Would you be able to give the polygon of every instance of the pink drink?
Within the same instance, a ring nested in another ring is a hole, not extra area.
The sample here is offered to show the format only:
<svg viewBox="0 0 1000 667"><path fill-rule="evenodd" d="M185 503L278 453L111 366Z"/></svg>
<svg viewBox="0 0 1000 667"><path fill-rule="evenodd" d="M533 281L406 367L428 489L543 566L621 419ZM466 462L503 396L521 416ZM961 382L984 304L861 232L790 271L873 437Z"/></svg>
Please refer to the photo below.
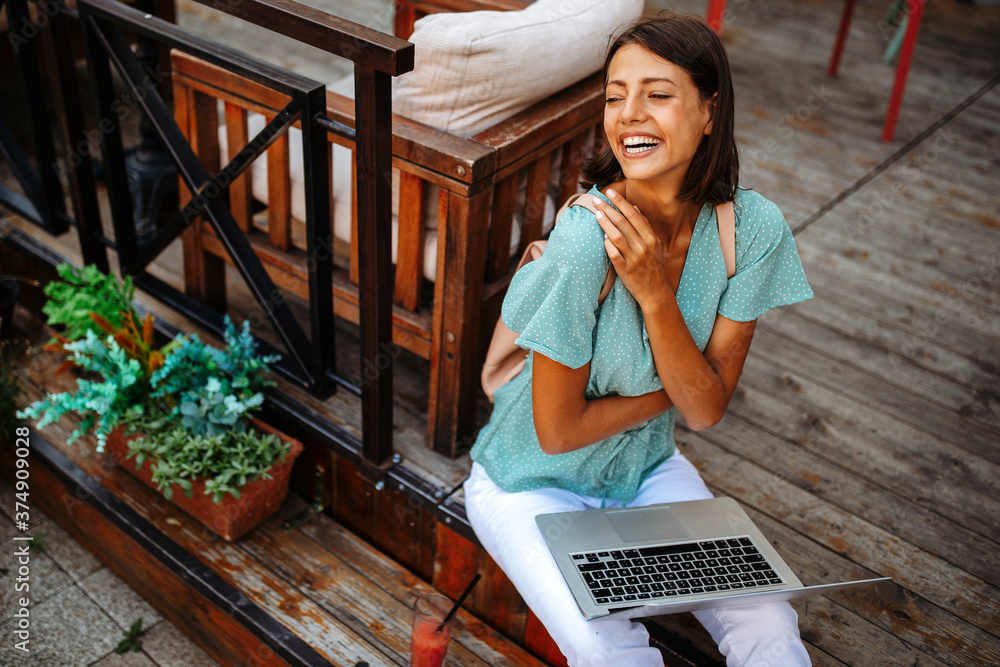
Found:
<svg viewBox="0 0 1000 667"><path fill-rule="evenodd" d="M432 594L418 598L414 605L413 623L411 639L411 648L410 667L441 667L444 663L449 644L454 618L449 621L439 632L438 629L453 604L450 599L440 594Z"/></svg>

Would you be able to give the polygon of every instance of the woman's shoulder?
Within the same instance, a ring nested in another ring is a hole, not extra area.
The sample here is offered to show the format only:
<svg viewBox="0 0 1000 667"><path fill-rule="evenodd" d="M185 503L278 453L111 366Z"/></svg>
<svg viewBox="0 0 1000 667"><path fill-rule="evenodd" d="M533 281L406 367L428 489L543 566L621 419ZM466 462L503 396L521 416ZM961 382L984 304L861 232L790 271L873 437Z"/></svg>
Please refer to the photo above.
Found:
<svg viewBox="0 0 1000 667"><path fill-rule="evenodd" d="M751 190L738 188L734 203L737 241L746 244L752 239L763 237L775 242L790 232L786 219L777 205L759 193Z"/></svg>
<svg viewBox="0 0 1000 667"><path fill-rule="evenodd" d="M592 258L606 255L604 244L604 234L593 212L582 205L574 205L567 208L558 219L550 236L546 251L552 259L563 256ZM600 196L608 201L595 187L582 197Z"/></svg>
<svg viewBox="0 0 1000 667"><path fill-rule="evenodd" d="M758 192L740 187L737 191L734 201L734 208L738 228L741 224L752 225L778 224L785 225L785 219L778 206Z"/></svg>

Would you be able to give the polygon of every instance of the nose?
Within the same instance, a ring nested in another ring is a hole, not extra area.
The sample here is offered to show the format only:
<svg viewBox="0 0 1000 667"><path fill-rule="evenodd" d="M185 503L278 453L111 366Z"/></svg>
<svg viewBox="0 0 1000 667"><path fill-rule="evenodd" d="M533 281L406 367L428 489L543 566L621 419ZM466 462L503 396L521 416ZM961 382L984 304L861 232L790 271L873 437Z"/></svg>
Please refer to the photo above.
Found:
<svg viewBox="0 0 1000 667"><path fill-rule="evenodd" d="M622 110L621 119L624 123L638 122L644 120L646 113L645 107L640 95L635 94L630 94L625 98Z"/></svg>

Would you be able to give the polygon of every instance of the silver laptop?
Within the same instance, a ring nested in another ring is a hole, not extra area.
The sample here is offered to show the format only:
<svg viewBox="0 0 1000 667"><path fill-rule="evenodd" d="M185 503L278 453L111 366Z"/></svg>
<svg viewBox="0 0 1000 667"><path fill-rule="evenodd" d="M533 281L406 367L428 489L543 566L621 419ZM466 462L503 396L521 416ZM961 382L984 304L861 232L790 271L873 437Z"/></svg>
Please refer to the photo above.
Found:
<svg viewBox="0 0 1000 667"><path fill-rule="evenodd" d="M710 499L630 508L601 509L538 515L536 521L585 618L592 619L621 616L632 618L788 599L826 593L861 584L885 581L887 577L812 586L804 586L735 501L729 498Z"/></svg>

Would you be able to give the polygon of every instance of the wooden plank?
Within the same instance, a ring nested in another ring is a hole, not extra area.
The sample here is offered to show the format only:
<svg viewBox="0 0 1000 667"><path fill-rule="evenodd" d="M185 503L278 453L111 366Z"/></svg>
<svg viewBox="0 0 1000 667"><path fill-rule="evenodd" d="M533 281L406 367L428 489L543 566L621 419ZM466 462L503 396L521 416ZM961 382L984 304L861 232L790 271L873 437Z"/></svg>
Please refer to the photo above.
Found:
<svg viewBox="0 0 1000 667"><path fill-rule="evenodd" d="M229 187L229 202L230 210L239 227L244 233L248 233L252 227L253 203L250 180L250 168L233 180ZM227 101L224 106L225 112L227 143L229 150L229 159L232 160L249 142L246 111Z"/></svg>
<svg viewBox="0 0 1000 667"><path fill-rule="evenodd" d="M972 423L968 428L985 430L985 439L1000 438L1000 431L994 426L1000 422L1000 383L989 381L979 386L925 369L904 357L887 355L885 348L852 338L811 320L797 316L798 308L774 318L768 318L766 328L768 333L761 338L773 354L783 345L789 342L800 345L817 354L820 359L828 357L843 366L888 383L908 394L913 394L920 400L910 401L911 406L930 402L943 413L956 413ZM1000 457L1000 452L986 451L981 452L989 458Z"/></svg>
<svg viewBox="0 0 1000 667"><path fill-rule="evenodd" d="M400 171L397 255L395 278L394 303L414 313L420 305L419 300L423 278L424 242L425 228L423 218L423 181L410 173Z"/></svg>
<svg viewBox="0 0 1000 667"><path fill-rule="evenodd" d="M527 176L527 188L523 221L518 255L522 255L529 242L540 239L542 235L542 225L545 215L546 202L548 195L548 184L551 159L551 153L546 153L534 160L528 169Z"/></svg>
<svg viewBox="0 0 1000 667"><path fill-rule="evenodd" d="M197 91L189 91L186 97L188 104L187 116L189 132L188 138L192 149L210 176L214 176L220 169L220 153L218 138L218 114L217 103L213 98ZM203 244L200 240L188 241L188 251L201 256L193 262L194 268L198 273L196 277L198 299L215 310L224 310L226 301L224 264L215 257L205 252ZM194 222L194 233L209 224L203 216Z"/></svg>
<svg viewBox="0 0 1000 667"><path fill-rule="evenodd" d="M871 271L853 261L819 250L811 243L801 243L799 249L809 276L816 275L821 287L844 286L855 284L866 284L867 299L878 303L895 302L896 308L885 315L895 318L897 312L917 326L935 326L955 330L953 336L992 342L987 349L1000 347L1000 319L987 311L968 306L960 296L934 291L919 277L922 272L917 266L907 270L910 277L905 278L882 271ZM918 322L913 322L916 316L922 319Z"/></svg>
<svg viewBox="0 0 1000 667"><path fill-rule="evenodd" d="M494 187L488 244L487 249L487 260L486 280L491 282L503 278L511 269L510 245L516 200L517 174L512 174L497 183Z"/></svg>
<svg viewBox="0 0 1000 667"><path fill-rule="evenodd" d="M433 547L436 542L435 532L437 524L432 507L428 508L420 500L406 495L390 487L386 486L374 496L373 544L402 565L418 574L422 578L429 581L433 578L433 564L434 558Z"/></svg>
<svg viewBox="0 0 1000 667"><path fill-rule="evenodd" d="M438 590L454 599L460 595L479 570L478 547L442 523L437 529L434 570L432 584ZM472 597L480 594L474 589ZM470 605L476 601L470 597Z"/></svg>
<svg viewBox="0 0 1000 667"><path fill-rule="evenodd" d="M885 418L873 416L865 425L901 429L897 432L888 431L886 440L906 440L898 446L907 449L932 442L935 455L954 457L952 465L959 466L959 460L976 468L982 467L980 456L990 461L987 470L997 465L995 445L998 437L997 429L976 422L929 401L920 401L912 394L884 379L841 364L826 355L815 355L786 339L765 333L757 340L746 370L752 367L760 374L747 378L756 386L763 386L764 378L770 378L772 385L768 390L777 396L784 396L791 404L806 406L811 392L803 392L804 385L795 385L799 376L804 376L811 389L814 383L813 378L822 378L822 383L815 383L826 402L826 409L820 404L811 409L831 412L833 407L856 402L856 397L880 396L880 412L890 415L889 421L900 421L900 426L886 423ZM914 428L927 433L909 435ZM843 415L856 411L847 406ZM789 383L788 378L793 376L797 379ZM972 488L986 489L973 484Z"/></svg>
<svg viewBox="0 0 1000 667"><path fill-rule="evenodd" d="M863 313L848 310L841 305L825 299L812 299L798 305L778 321L781 325L796 326L784 320L806 319L817 325L883 352L893 365L904 361L966 385L974 390L983 392L991 396L995 395L993 387L1000 368L986 366L950 349L938 345L933 341L919 338L910 330L884 322Z"/></svg>
<svg viewBox="0 0 1000 667"><path fill-rule="evenodd" d="M554 146L547 145L550 139L568 132L574 134L590 123L599 121L603 117L604 95L601 73L595 73L558 93L474 136L474 140L496 149L498 167L510 165L530 155L535 155L552 150Z"/></svg>
<svg viewBox="0 0 1000 667"><path fill-rule="evenodd" d="M336 518L350 530L367 540L371 540L374 533L374 484L360 475L355 466L345 465L338 465L336 473L336 492L337 504L334 509Z"/></svg>
<svg viewBox="0 0 1000 667"><path fill-rule="evenodd" d="M209 63L195 56L176 50L171 50L172 78L195 90L265 115L273 115L291 101L291 97L274 90L264 85L234 74L226 69ZM253 107L245 106L252 103Z"/></svg>
<svg viewBox="0 0 1000 667"><path fill-rule="evenodd" d="M349 280L354 285L358 285L360 268L359 259L358 209L357 180L357 166L356 151L351 151L351 213L349 271Z"/></svg>
<svg viewBox="0 0 1000 667"><path fill-rule="evenodd" d="M524 643L525 648L553 667L569 667L566 658L562 653L545 628L533 613L529 611L525 630Z"/></svg>
<svg viewBox="0 0 1000 667"><path fill-rule="evenodd" d="M557 207L562 205L568 198L579 191L580 169L584 153L584 147L587 137L586 133L580 133L568 141L563 147Z"/></svg>
<svg viewBox="0 0 1000 667"><path fill-rule="evenodd" d="M918 341L928 340L987 365L994 365L1000 356L1000 338L977 332L962 326L950 318L953 309L928 307L897 298L888 298L872 289L872 282L859 275L842 274L822 266L822 262L815 262L807 265L806 270L816 297L888 323L908 328Z"/></svg>
<svg viewBox="0 0 1000 667"><path fill-rule="evenodd" d="M184 289L185 294L199 300L204 298L201 277L203 273L200 226L200 220L195 219L182 234L182 269ZM190 110L189 89L175 77L172 80L173 87L174 117L182 134L190 144L192 137ZM182 177L178 174L179 207L183 208L192 200L193 195Z"/></svg>
<svg viewBox="0 0 1000 667"><path fill-rule="evenodd" d="M484 261L487 236L484 221L488 219L489 191L468 199L443 191L441 196L448 199L439 215L438 246L439 268L435 286L435 312L432 324L431 380L428 404L428 434L434 450L449 456L457 456L461 441L472 434L472 410L480 367L478 357L479 316L485 272Z"/></svg>
<svg viewBox="0 0 1000 667"><path fill-rule="evenodd" d="M484 576L477 586L476 596L470 602L473 611L506 636L519 644L523 644L528 617L528 608L514 586L500 568L484 549L476 548L477 556L477 570Z"/></svg>
<svg viewBox="0 0 1000 667"><path fill-rule="evenodd" d="M271 245L285 252L291 247L291 173L288 132L284 132L265 150L268 169L268 206L267 210L268 236ZM275 117L267 116L267 122L271 122Z"/></svg>
<svg viewBox="0 0 1000 667"><path fill-rule="evenodd" d="M935 304L949 297L960 298L967 309L983 309L983 319L997 319L1000 314L1000 298L990 289L972 289L976 282L983 284L977 277L978 262L973 257L960 257L949 263L945 254L930 244L933 253L922 260L919 252L910 252L911 246L928 247L927 240L910 244L895 236L868 227L860 238L850 238L842 232L815 225L805 233L808 240L807 248L821 246L825 256L837 262L825 262L836 269L847 263L868 275L871 280L887 292L899 290L897 282L904 282L920 288L913 292L913 300ZM903 216L897 214L892 217L898 220ZM977 247L972 243L965 247ZM979 241L988 241L986 236Z"/></svg>

